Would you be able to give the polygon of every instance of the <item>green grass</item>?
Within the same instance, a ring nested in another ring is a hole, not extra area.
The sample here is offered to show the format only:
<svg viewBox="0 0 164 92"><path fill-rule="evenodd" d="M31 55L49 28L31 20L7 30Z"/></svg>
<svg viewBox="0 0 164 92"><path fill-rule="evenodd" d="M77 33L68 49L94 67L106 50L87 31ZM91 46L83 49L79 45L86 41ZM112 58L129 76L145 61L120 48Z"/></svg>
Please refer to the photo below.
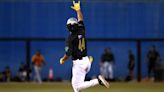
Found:
<svg viewBox="0 0 164 92"><path fill-rule="evenodd" d="M70 83L69 83L63 82L65 83L45 83L41 84L31 83L0 83L0 92L73 92L73 90ZM127 83L111 83L111 85L109 89L107 89L101 86L96 86L85 90L82 92L164 92L164 83L134 83L131 82Z"/></svg>

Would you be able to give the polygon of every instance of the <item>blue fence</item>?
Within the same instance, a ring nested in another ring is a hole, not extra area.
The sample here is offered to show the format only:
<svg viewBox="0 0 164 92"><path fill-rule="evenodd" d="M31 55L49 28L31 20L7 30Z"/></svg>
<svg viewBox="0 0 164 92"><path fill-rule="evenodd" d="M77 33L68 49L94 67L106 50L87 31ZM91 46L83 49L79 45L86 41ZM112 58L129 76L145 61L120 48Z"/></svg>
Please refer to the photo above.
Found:
<svg viewBox="0 0 164 92"><path fill-rule="evenodd" d="M162 3L126 3L116 2L112 3L102 2L83 2L82 5L82 9L85 21L86 31L87 38L164 38L164 4ZM76 17L75 12L70 8L71 4L70 2L0 2L0 37L21 37L30 38L34 37L47 38L65 38L68 34L66 27L66 22L69 17ZM132 42L88 42L88 53L94 57L94 62L91 71L87 76L93 76L99 74L99 65L100 57L105 47L111 47L116 59L116 63L114 68L116 77L125 77L127 74L127 57L128 49L132 49L136 57L137 52L136 49L136 43ZM48 42L36 41L31 42L31 57L35 51L39 49L45 57L47 64L43 69L43 76L46 77L48 76L48 69L53 66L55 77L60 77L66 79L71 78L71 62L67 62L64 66L59 65L59 58L63 55L64 51L64 41L57 42L53 41ZM2 71L8 64L11 68L14 75L15 75L20 63L22 62L26 62L26 51L25 42L21 41L9 41L5 42L0 40L0 71ZM149 48L153 44L155 44L163 60L164 50L163 48L164 44L163 42L142 42L142 73L143 77L146 76L147 69L145 64L144 59Z"/></svg>

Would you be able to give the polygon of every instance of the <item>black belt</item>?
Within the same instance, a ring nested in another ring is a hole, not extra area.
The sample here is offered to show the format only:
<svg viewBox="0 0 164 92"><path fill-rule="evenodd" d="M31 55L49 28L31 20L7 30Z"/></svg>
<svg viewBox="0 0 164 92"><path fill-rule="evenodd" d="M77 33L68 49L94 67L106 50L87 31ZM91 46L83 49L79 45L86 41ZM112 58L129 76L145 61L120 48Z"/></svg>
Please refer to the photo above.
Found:
<svg viewBox="0 0 164 92"><path fill-rule="evenodd" d="M81 60L84 59L82 58L87 56L85 56L81 57L71 59L73 60L77 60L77 59Z"/></svg>
<svg viewBox="0 0 164 92"><path fill-rule="evenodd" d="M83 57L79 58L74 58L71 60L78 60L76 59L82 60Z"/></svg>

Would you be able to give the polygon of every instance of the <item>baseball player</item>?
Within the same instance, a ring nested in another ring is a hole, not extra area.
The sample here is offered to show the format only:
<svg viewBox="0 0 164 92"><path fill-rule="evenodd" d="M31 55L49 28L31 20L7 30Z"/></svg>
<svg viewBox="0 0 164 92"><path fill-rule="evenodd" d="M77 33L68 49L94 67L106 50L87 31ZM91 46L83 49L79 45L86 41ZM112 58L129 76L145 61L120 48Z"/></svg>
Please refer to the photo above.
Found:
<svg viewBox="0 0 164 92"><path fill-rule="evenodd" d="M36 54L33 55L32 59L32 63L34 66L35 74L35 78L38 82L40 85L42 82L42 78L41 80L40 72L42 67L45 63L45 60L42 54L38 51L37 50Z"/></svg>
<svg viewBox="0 0 164 92"><path fill-rule="evenodd" d="M85 29L83 21L83 17L82 13L80 9L80 1L77 2L73 1L73 6L70 7L77 12L78 21L76 18L69 18L67 21L67 27L70 34L66 40L66 44L65 51L66 52L62 58L60 60L60 64L64 64L65 61L71 56L73 61L72 74L72 86L74 90L74 92L80 92L85 89L96 85L100 84L108 88L109 88L109 83L100 75L95 79L88 81L84 81L85 79L86 74L89 72L91 65L91 61L87 55L87 44L85 34Z"/></svg>

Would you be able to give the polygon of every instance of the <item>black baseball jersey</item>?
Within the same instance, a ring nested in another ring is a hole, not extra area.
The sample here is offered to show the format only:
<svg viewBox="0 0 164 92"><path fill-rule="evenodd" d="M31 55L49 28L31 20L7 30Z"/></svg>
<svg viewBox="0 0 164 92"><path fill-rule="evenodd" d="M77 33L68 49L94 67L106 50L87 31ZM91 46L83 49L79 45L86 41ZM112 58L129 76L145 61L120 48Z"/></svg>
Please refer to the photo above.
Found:
<svg viewBox="0 0 164 92"><path fill-rule="evenodd" d="M114 62L115 60L113 53L104 53L101 57L101 62Z"/></svg>
<svg viewBox="0 0 164 92"><path fill-rule="evenodd" d="M160 57L159 53L155 50L156 51L149 51L147 56L149 60L149 63L153 63L153 64L157 61L158 57Z"/></svg>
<svg viewBox="0 0 164 92"><path fill-rule="evenodd" d="M87 56L87 46L86 42L87 44L85 34L85 29L83 21L79 21L78 23L78 27L76 32L72 33L70 33L70 34L66 40L66 45L65 49L66 55L71 56L72 56L72 60L81 59L83 59L81 58Z"/></svg>

